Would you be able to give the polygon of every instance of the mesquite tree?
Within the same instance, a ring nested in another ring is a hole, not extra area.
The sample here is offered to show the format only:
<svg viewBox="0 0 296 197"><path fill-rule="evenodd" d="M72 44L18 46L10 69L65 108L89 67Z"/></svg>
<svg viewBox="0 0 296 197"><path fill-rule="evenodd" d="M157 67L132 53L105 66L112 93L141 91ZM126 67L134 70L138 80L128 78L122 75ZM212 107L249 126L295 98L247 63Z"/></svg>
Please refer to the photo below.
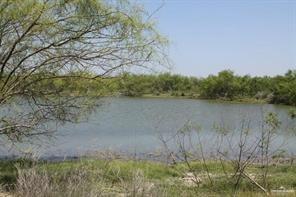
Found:
<svg viewBox="0 0 296 197"><path fill-rule="evenodd" d="M167 42L156 30L150 16L140 7L125 1L81 0L2 0L0 6L0 134L6 141L15 142L30 139L34 136L51 132L48 122L61 123L69 121L74 121L86 111L92 109L88 98L71 96L71 91L65 94L67 87L55 88L49 84L55 83L55 79L68 78L73 80L102 78L112 76L120 70L133 66L151 67L165 58L164 51ZM95 73L92 75L82 75L85 71ZM11 106L18 105L17 109Z"/></svg>

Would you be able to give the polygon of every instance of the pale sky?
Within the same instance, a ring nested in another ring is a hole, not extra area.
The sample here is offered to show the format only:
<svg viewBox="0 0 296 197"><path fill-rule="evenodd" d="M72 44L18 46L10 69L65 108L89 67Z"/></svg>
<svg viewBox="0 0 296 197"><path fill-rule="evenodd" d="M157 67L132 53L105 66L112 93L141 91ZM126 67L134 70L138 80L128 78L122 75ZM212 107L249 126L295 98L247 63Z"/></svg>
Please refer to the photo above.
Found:
<svg viewBox="0 0 296 197"><path fill-rule="evenodd" d="M230 69L241 75L248 74L255 76L283 74L289 69L296 69L296 0L203 0L137 0L142 3L150 13L152 12L164 3L163 7L152 17L158 21L158 28L162 34L166 35L171 42L170 49L170 56L174 64L173 72L185 75L198 76L206 76L209 74L215 74L224 69Z"/></svg>

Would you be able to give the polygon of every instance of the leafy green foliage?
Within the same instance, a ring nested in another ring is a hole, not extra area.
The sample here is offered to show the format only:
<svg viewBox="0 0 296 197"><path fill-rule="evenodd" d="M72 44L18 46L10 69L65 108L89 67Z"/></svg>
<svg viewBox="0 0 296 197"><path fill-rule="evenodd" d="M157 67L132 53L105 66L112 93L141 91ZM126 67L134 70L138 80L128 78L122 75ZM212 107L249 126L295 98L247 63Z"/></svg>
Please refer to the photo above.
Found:
<svg viewBox="0 0 296 197"><path fill-rule="evenodd" d="M257 77L252 77L248 75L242 76L235 75L233 71L225 70L218 73L218 75L211 75L205 78L189 77L175 74L163 73L154 75L152 74L135 74L125 73L114 78L90 80L84 79L59 79L54 81L54 85L48 84L49 88L64 89L65 93L72 89L78 89L77 94L88 95L110 95L118 93L125 96L137 97L144 96L162 96L166 97L171 96L184 96L188 98L222 99L227 100L239 100L264 101L269 103L278 104L296 105L296 71L289 71L283 76L267 77L269 76ZM84 73L83 75L91 77L95 75Z"/></svg>
<svg viewBox="0 0 296 197"><path fill-rule="evenodd" d="M173 96L180 96L191 93L197 92L197 86L200 80L193 78L177 75L172 75L168 73L161 74L157 75L134 75L125 73L120 81L120 83L118 91L122 93L123 95L128 96L141 96L145 94L152 94L156 95L163 94L170 94Z"/></svg>
<svg viewBox="0 0 296 197"><path fill-rule="evenodd" d="M232 99L235 95L237 95L240 89L240 84L238 80L234 75L233 71L229 71L225 70L227 71L222 71L218 73L218 76L215 76L211 75L205 79L203 81L201 87L201 96L208 98L228 98Z"/></svg>
<svg viewBox="0 0 296 197"><path fill-rule="evenodd" d="M158 33L150 15L134 1L82 0L4 0L0 2L0 108L10 108L11 114L0 113L0 135L8 142L19 142L25 139L30 140L33 136L44 135L50 135L55 129L49 129L46 124L53 121L59 125L68 122L74 122L90 113L96 103L90 97L108 94L104 78L111 77L132 66L143 66L151 68L155 65L168 63L165 53L167 40ZM15 110L12 105L24 105L26 110ZM84 99L78 95L87 95Z"/></svg>
<svg viewBox="0 0 296 197"><path fill-rule="evenodd" d="M242 76L235 75L232 71L225 70L218 73L218 75L211 75L205 78L188 77L179 75L166 73L155 75L140 75L124 74L117 91L127 96L132 96L153 95L157 96L162 94L166 95L194 97L210 99L242 100L246 98L256 100L264 100L269 103L279 104L296 105L296 71L289 70L284 76L267 77L269 76L257 77L252 77L248 75Z"/></svg>
<svg viewBox="0 0 296 197"><path fill-rule="evenodd" d="M296 70L292 71L293 70L289 70L285 75L286 76L278 76L274 78L274 85L272 89L273 90L273 94L272 103L283 103L291 105L296 105Z"/></svg>

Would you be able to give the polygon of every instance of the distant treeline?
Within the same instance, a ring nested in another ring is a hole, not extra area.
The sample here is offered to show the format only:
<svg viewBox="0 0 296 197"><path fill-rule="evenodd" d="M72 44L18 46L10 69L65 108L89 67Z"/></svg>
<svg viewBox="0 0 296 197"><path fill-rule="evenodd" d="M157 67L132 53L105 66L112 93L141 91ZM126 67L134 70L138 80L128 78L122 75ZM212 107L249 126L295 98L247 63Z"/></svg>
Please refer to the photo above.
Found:
<svg viewBox="0 0 296 197"><path fill-rule="evenodd" d="M43 81L43 89L49 91L55 90L59 91L63 91L67 94L94 95L102 96L118 94L126 96L136 97L145 96L177 96L191 98L216 99L227 100L241 100L262 101L275 104L284 104L296 106L296 70L290 70L284 75L280 75L272 77L267 76L261 77L252 77L248 75L240 76L229 70L224 70L215 75L210 75L205 78L189 77L175 74L165 73L153 75L151 74L133 74L125 73L117 77L105 79L98 78L95 80L87 80L94 75L84 73L85 78L73 78L69 77L60 79L58 78L52 81Z"/></svg>
<svg viewBox="0 0 296 197"><path fill-rule="evenodd" d="M125 74L119 82L118 91L127 96L141 96L146 94L157 95L164 94L174 96L185 96L194 98L217 99L233 100L246 99L264 100L269 103L279 104L296 105L296 70L290 70L283 76L280 75L273 77L266 76L262 77L252 77L248 75L242 76L235 75L234 72L228 70L224 70L215 75L210 75L205 78L188 77L169 73L154 75L145 75Z"/></svg>

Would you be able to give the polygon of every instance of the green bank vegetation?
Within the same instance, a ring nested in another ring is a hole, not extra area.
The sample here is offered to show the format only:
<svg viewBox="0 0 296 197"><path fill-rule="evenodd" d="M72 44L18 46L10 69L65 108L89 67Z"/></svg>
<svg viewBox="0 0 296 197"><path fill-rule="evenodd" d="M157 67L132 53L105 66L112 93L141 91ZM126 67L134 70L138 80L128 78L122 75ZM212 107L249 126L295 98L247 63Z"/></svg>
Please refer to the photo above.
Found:
<svg viewBox="0 0 296 197"><path fill-rule="evenodd" d="M25 160L3 161L0 162L0 181L4 190L8 190L12 194L19 196L105 196L188 196L233 196L234 192L235 176L233 176L234 169L230 163L226 163L222 166L218 161L207 161L207 168L211 173L213 184L208 180L206 174L206 170L203 163L199 162L192 162L192 168L190 172L184 163L180 163L173 165L167 165L162 163L147 161L140 161L117 159L108 160L100 159L79 159L81 160L58 162L37 162ZM270 167L270 178L269 186L273 189L285 188L286 190L296 188L296 166L288 164L278 164ZM243 179L238 190L236 192L236 196L264 196L265 194L255 185L247 179ZM254 179L260 183L260 176L257 176L261 170L259 165L253 165L248 167L247 171ZM196 173L200 179L197 183L185 180L189 173ZM292 192L284 196L292 196L296 194Z"/></svg>
<svg viewBox="0 0 296 197"><path fill-rule="evenodd" d="M216 75L211 75L205 78L188 77L179 75L175 75L167 73L156 75L125 75L125 80L122 81L119 86L120 87L119 91L128 96L159 95L163 94L173 96L185 96L193 98L218 99L234 101L232 100L252 101L264 100L269 103L278 104L296 105L296 71L289 70L284 76L267 77L269 76L261 77L241 76L235 75L233 71L226 70L220 72Z"/></svg>
<svg viewBox="0 0 296 197"><path fill-rule="evenodd" d="M248 75L242 76L237 75L233 72L228 70L224 70L215 75L210 75L205 78L190 77L174 74L166 73L151 75L153 74L133 74L125 73L119 76L110 78L98 78L94 79L95 75L85 73L81 74L86 78L63 78L50 81L51 82L43 81L42 85L43 89L52 89L61 91L66 94L100 96L121 95L133 97L182 97L191 98L214 99L230 101L253 102L263 102L277 104L296 105L296 70L290 70L284 75L280 75L272 77L267 76L261 77L252 77Z"/></svg>

